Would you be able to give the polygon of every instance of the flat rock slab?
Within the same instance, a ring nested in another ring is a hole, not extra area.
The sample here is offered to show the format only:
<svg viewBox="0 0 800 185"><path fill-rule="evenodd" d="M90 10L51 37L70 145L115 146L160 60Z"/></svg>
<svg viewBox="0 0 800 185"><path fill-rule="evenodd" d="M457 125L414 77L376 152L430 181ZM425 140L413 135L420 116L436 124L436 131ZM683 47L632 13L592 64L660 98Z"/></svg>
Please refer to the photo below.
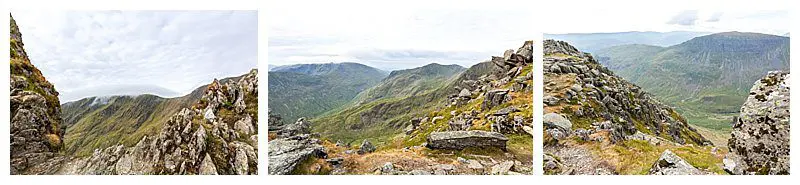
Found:
<svg viewBox="0 0 800 185"><path fill-rule="evenodd" d="M436 132L430 134L427 139L427 147L433 149L450 149L459 150L470 147L497 147L505 150L508 139L502 133L474 130L473 130L471 131L458 131Z"/></svg>

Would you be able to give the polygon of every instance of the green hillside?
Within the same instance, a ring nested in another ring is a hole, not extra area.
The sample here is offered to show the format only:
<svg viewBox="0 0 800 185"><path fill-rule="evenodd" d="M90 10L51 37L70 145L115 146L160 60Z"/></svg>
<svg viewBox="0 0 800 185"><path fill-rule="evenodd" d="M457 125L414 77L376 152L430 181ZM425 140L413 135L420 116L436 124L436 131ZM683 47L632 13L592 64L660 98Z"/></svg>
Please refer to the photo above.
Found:
<svg viewBox="0 0 800 185"><path fill-rule="evenodd" d="M182 97L166 98L148 94L133 96L90 97L75 101L62 104L61 116L66 127L65 144L67 154L78 156L84 156L91 155L94 149L105 148L119 144L127 146L133 146L144 136L157 134L169 118L183 108L190 107L201 98L206 87L205 85L196 89L189 94ZM240 77L221 79L222 83L239 78Z"/></svg>
<svg viewBox="0 0 800 185"><path fill-rule="evenodd" d="M692 124L725 132L730 130L729 124L733 117L738 114L739 108L742 104L752 83L768 71L789 69L789 37L753 33L727 32L698 37L677 45L664 48L655 46L635 45L626 45L607 48L594 53L601 62L617 74L653 93L660 99L676 108Z"/></svg>
<svg viewBox="0 0 800 185"><path fill-rule="evenodd" d="M276 113L282 115L285 120L295 120L301 117L314 117L326 112L340 107L350 102L362 91L373 86L386 76L384 72L374 68L365 65L353 63L331 63L327 64L307 64L277 67L268 73L269 77L269 99L268 103L271 110Z"/></svg>

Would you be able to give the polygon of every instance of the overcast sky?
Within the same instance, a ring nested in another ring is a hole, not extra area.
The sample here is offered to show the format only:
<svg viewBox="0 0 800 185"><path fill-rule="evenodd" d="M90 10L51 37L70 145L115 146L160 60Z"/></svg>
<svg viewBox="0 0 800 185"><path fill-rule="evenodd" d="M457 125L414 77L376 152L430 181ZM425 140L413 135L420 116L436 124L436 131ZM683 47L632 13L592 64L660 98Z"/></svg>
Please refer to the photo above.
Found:
<svg viewBox="0 0 800 185"><path fill-rule="evenodd" d="M708 1L676 0L650 1L637 1L606 0L602 1L590 1L571 4L568 9L560 8L540 8L542 17L541 24L546 26L542 28L545 33L586 33L609 32L642 31L656 31L660 32L677 31L720 32L736 31L764 33L778 35L783 35L789 32L789 2L785 0L761 0L755 1L723 0L719 1L713 0ZM557 2L544 2L543 7L560 7L564 5Z"/></svg>
<svg viewBox="0 0 800 185"><path fill-rule="evenodd" d="M457 64L466 67L502 54L507 49L517 49L527 40L534 40L536 33L530 18L534 15L529 7L522 5L497 4L504 6L499 8L463 8L404 6L380 4L367 8L355 6L339 6L335 4L311 7L290 1L282 1L271 4L268 11L269 27L269 65L280 65L306 63L357 62L385 70L392 70L418 67L434 62L442 64Z"/></svg>
<svg viewBox="0 0 800 185"><path fill-rule="evenodd" d="M66 12L46 11L12 11L12 15L16 20L22 34L24 44L32 63L40 69L48 80L55 85L62 103L92 96L129 95L148 93L166 97L184 96L199 86L210 83L213 79L242 75L257 66L257 11L70 11Z"/></svg>

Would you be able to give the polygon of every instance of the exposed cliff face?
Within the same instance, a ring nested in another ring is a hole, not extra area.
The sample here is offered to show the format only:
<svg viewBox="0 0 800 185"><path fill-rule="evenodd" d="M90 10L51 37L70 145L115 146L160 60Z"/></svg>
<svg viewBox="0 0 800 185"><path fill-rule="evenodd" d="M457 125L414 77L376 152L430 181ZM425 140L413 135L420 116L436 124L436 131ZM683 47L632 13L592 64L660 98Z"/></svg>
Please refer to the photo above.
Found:
<svg viewBox="0 0 800 185"><path fill-rule="evenodd" d="M790 142L790 89L790 76L788 72L772 71L768 75L757 81L751 89L750 94L741 108L741 115L732 123L733 129L728 144L729 152L724 161L726 171L732 174L789 174L790 170L789 160Z"/></svg>
<svg viewBox="0 0 800 185"><path fill-rule="evenodd" d="M98 149L89 157L72 159L59 170L58 174L257 174L257 130L258 125L257 100L258 73L256 69L236 80L229 81L223 84L216 80L208 86L200 101L190 108L184 108L170 118L158 134L154 136L145 136L134 146L130 147L122 145L114 146L104 149Z"/></svg>
<svg viewBox="0 0 800 185"><path fill-rule="evenodd" d="M64 129L60 115L60 105L57 92L52 84L48 82L42 74L30 61L25 51L20 32L13 17L10 17L10 66L11 70L10 81L11 86L10 93L11 118L10 122L11 140L10 150L11 158L11 174L35 174L48 172L33 169L34 166L48 166L55 163L51 160L57 160L59 151L63 148Z"/></svg>

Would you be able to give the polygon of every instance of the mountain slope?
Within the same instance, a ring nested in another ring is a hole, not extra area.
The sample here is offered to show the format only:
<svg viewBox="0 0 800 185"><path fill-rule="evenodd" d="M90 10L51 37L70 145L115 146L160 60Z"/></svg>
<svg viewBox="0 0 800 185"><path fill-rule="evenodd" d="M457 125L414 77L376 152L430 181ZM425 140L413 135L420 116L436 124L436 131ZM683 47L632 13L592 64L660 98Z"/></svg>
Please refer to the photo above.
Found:
<svg viewBox="0 0 800 185"><path fill-rule="evenodd" d="M61 108L58 97L58 93L55 88L31 62L25 51L20 32L15 20L10 16L10 118L10 171L12 175L21 174L33 174L48 173L47 171L38 169L47 168L51 164L51 160L58 158L59 152L63 149L64 129L60 115Z"/></svg>
<svg viewBox="0 0 800 185"><path fill-rule="evenodd" d="M152 95L96 97L85 98L80 100L63 104L61 116L67 129L65 137L66 153L70 155L83 156L90 155L96 148L104 148L119 144L134 145L142 136L156 134L160 129L164 122L172 115L178 112L181 108L190 106L201 98L205 85L185 96L176 98L164 98Z"/></svg>
<svg viewBox="0 0 800 185"><path fill-rule="evenodd" d="M201 97L189 106L183 107L176 113L155 124L159 124L157 132L139 137L137 143L129 145L122 143L105 148L98 148L89 156L74 156L67 160L57 169L56 174L101 174L105 175L120 174L200 174L204 175L221 174L257 174L257 167L258 103L257 99L258 71L254 69L245 75L222 82L216 79L202 90Z"/></svg>
<svg viewBox="0 0 800 185"><path fill-rule="evenodd" d="M563 41L545 40L544 45L544 75L545 93L543 97L545 105L543 118L544 130L545 174L637 174L660 173L659 168L655 168L660 155L670 156L675 154L700 169L686 170L699 173L721 173L721 168L716 164L721 163L722 156L712 151L709 141L688 124L684 118L670 107L660 102L652 95L638 86L623 79L598 62L589 54L580 51Z"/></svg>
<svg viewBox="0 0 800 185"><path fill-rule="evenodd" d="M664 101L677 107L679 112L686 116L690 123L718 130L729 129L729 123L733 116L737 114L739 107L743 102L753 81L757 80L768 71L777 70L789 70L789 38L780 36L753 33L727 32L698 37L677 45L664 48L635 46L631 45L614 47L599 51L595 53L604 65L626 79L641 86Z"/></svg>
<svg viewBox="0 0 800 185"><path fill-rule="evenodd" d="M285 66L281 66L277 67L268 73L269 77L269 106L271 110L278 114L282 115L288 120L295 120L301 117L314 117L331 110L339 107L349 102L360 92L376 84L387 75L384 72L374 68L365 65L353 63L330 63L328 64L308 64Z"/></svg>
<svg viewBox="0 0 800 185"><path fill-rule="evenodd" d="M433 63L421 67L410 69L392 71L389 75L376 85L360 93L356 98L354 102L361 103L365 103L384 98L415 96L419 94L423 94L443 85L456 75L467 69L457 65L442 65Z"/></svg>

